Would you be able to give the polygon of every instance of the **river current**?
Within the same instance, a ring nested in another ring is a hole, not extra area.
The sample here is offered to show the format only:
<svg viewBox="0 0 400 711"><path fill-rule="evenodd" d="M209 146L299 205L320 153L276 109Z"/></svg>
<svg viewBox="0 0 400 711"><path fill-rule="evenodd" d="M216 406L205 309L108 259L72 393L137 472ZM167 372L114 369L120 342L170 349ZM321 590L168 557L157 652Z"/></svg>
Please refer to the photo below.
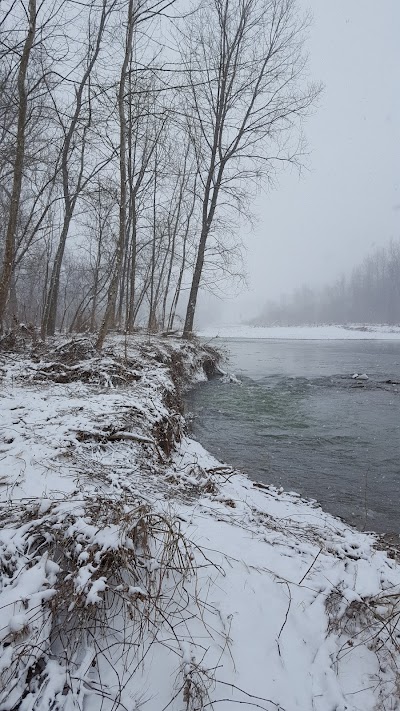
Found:
<svg viewBox="0 0 400 711"><path fill-rule="evenodd" d="M400 533L400 341L306 341L284 340L218 339L211 343L226 351L229 363L223 367L237 376L242 384L227 382L218 377L197 387L187 397L187 408L193 415L193 435L214 455L245 472L253 479L299 493L306 498L316 499L324 509L365 530ZM368 380L359 380L352 377L355 373L368 375Z"/></svg>

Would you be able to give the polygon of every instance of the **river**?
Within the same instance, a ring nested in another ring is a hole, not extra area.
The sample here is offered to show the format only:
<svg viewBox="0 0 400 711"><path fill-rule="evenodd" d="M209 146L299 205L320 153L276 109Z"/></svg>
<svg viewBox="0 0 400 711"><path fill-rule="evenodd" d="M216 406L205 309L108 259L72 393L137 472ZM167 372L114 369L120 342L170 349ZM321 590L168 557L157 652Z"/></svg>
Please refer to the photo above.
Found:
<svg viewBox="0 0 400 711"><path fill-rule="evenodd" d="M303 497L317 499L324 509L364 530L400 533L400 341L315 341L240 339L218 339L211 343L229 354L229 361L225 368L236 374L241 381L240 385L216 378L195 388L187 397L187 408L193 415L193 435L214 455L247 473L252 479L300 493ZM352 379L353 373L368 374L368 381Z"/></svg>

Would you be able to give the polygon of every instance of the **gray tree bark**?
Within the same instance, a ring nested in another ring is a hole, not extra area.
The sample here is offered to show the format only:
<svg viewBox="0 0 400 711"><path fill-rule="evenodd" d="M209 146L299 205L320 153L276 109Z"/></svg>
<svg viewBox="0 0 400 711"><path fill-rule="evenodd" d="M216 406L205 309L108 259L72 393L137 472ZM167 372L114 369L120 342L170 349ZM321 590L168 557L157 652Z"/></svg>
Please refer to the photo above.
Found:
<svg viewBox="0 0 400 711"><path fill-rule="evenodd" d="M120 182L119 223L119 231L114 269L108 292L107 304L96 342L96 348L101 351L112 317L114 316L120 275L126 238L127 210L127 163L126 159L127 143L127 120L125 112L125 97L127 72L131 59L134 27L135 23L134 8L134 0L129 0L127 18L126 40L124 58L121 70L118 93L118 101L120 144L119 162Z"/></svg>
<svg viewBox="0 0 400 711"><path fill-rule="evenodd" d="M6 233L4 255L0 279L0 330L2 330L4 318L10 291L10 287L14 269L15 245L20 204L25 154L25 141L27 110L28 99L27 94L26 80L30 57L36 34L36 23L37 17L36 0L29 0L28 11L28 29L25 40L18 72L17 84L18 92L18 117L16 141L16 150L13 171L13 180L9 215Z"/></svg>
<svg viewBox="0 0 400 711"><path fill-rule="evenodd" d="M101 43L107 19L115 3L113 3L107 8L108 0L102 0L102 10L95 45L82 78L76 92L75 109L63 143L61 162L62 179L64 203L64 218L58 245L51 273L49 289L47 294L41 328L43 338L47 335L54 335L56 323L61 271L64 254L70 226L73 216L76 203L82 188L85 145L85 131L82 139L80 169L75 189L71 191L70 178L71 144L73 140L81 113L84 93L100 51Z"/></svg>

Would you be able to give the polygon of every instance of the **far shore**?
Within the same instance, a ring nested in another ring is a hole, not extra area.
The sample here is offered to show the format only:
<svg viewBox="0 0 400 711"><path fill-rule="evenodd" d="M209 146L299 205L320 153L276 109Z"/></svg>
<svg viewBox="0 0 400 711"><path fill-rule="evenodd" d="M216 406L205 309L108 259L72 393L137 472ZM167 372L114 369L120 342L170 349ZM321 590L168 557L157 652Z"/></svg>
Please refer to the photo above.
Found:
<svg viewBox="0 0 400 711"><path fill-rule="evenodd" d="M201 338L220 338L269 339L304 340L400 340L400 326L380 325L353 325L349 326L329 325L307 326L253 326L240 324L234 325L211 326L197 330L197 335Z"/></svg>

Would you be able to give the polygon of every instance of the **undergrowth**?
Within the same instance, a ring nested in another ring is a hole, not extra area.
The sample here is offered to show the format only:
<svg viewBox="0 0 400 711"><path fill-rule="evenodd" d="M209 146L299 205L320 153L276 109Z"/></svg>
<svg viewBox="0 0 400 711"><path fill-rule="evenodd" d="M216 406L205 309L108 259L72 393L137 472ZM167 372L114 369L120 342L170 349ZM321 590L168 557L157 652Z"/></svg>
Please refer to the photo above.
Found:
<svg viewBox="0 0 400 711"><path fill-rule="evenodd" d="M3 583L2 600L9 600L2 607L0 687L0 708L5 711L22 710L83 708L83 700L89 696L99 696L98 708L129 709L124 693L154 644L163 644L177 657L177 684L188 709L199 709L213 683L208 671L207 677L184 660L184 650L188 644L188 621L196 617L201 625L205 606L197 592L197 572L200 567L215 567L182 533L179 518L160 512L141 499L125 496L116 500L99 498L41 503L27 502L22 506L3 507L0 518L3 529L0 540L0 564ZM121 667L122 656L124 673L118 676L115 670ZM103 682L112 676L113 684Z"/></svg>
<svg viewBox="0 0 400 711"><path fill-rule="evenodd" d="M208 668L192 632L196 630L205 639L211 635L205 618L219 615L199 593L198 570L218 576L221 572L182 532L180 518L138 492L138 486L122 476L123 487L107 487L108 478L100 465L107 447L126 442L127 454L148 462L148 467L163 468L183 434L181 390L213 355L192 344L172 345L168 342L118 339L99 355L90 337L51 340L46 344L29 337L11 338L2 342L5 362L13 364L13 347L24 351L23 365L13 375L16 381L37 388L50 385L81 383L105 391L126 386L143 388L143 394L118 416L111 412L88 431L75 431L75 444L61 454L81 469L86 462L87 478L102 485L102 491L80 485L70 497L5 502L0 508L0 710L5 711L67 711L86 708L128 711L141 708L155 690L142 691L140 676L155 647L174 659L175 691L187 711L201 711L210 701L210 692L214 684L214 671ZM219 625L218 644L226 645L223 628L216 619L215 628ZM146 397L148 404L145 417L140 413L140 397Z"/></svg>
<svg viewBox="0 0 400 711"><path fill-rule="evenodd" d="M397 711L400 697L400 671L398 662L400 651L400 590L398 586L383 590L379 594L372 596L365 596L349 601L340 586L336 586L326 600L326 608L328 616L328 632L338 636L340 644L335 660L336 669L348 662L352 654L360 647L364 647L376 656L379 675L376 679L371 679L372 685L376 688L380 700L377 706L377 711Z"/></svg>

